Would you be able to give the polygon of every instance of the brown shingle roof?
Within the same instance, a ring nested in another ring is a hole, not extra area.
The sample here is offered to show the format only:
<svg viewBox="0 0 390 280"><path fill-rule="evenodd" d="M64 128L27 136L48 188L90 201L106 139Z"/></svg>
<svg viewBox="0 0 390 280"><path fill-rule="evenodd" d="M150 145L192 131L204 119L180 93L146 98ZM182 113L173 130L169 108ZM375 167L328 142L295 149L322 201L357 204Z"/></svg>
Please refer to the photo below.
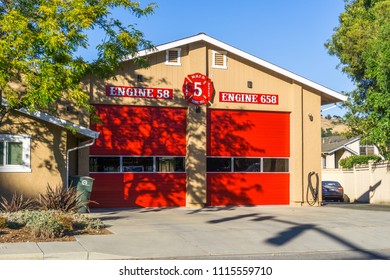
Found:
<svg viewBox="0 0 390 280"><path fill-rule="evenodd" d="M322 140L322 153L330 153L340 149L344 147L348 144L356 141L360 139L359 137L353 138L347 138L346 136L342 135L337 135L335 136L323 137Z"/></svg>

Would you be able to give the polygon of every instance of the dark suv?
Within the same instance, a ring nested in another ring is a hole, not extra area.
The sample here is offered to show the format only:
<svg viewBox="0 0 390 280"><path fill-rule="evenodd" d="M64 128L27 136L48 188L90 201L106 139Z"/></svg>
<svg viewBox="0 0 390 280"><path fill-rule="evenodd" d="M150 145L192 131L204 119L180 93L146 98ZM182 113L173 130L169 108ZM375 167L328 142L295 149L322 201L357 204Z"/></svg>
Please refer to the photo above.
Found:
<svg viewBox="0 0 390 280"><path fill-rule="evenodd" d="M340 183L336 181L322 181L322 197L323 201L336 201L343 202L344 200L344 190Z"/></svg>

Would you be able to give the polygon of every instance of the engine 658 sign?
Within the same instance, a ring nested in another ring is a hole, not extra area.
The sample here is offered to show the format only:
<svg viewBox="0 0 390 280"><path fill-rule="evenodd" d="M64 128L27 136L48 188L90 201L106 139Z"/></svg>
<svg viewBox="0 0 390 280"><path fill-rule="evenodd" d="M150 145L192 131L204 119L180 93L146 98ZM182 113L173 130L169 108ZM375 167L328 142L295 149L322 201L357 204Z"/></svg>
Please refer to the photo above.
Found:
<svg viewBox="0 0 390 280"><path fill-rule="evenodd" d="M186 100L190 103L197 105L201 105L209 103L211 100L214 89L211 80L205 75L199 73L195 73L185 77L182 89Z"/></svg>

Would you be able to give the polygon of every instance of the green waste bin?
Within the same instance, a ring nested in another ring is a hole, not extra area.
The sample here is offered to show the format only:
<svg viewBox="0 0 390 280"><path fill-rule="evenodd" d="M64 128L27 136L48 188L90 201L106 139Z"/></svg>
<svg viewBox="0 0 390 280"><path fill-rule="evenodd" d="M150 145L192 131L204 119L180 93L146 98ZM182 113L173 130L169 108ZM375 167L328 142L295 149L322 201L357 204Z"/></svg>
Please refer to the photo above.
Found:
<svg viewBox="0 0 390 280"><path fill-rule="evenodd" d="M91 194L94 180L93 178L86 176L70 176L70 187L76 187L78 195L78 200L81 206L78 210L79 213L86 213L88 209L88 202L90 199Z"/></svg>

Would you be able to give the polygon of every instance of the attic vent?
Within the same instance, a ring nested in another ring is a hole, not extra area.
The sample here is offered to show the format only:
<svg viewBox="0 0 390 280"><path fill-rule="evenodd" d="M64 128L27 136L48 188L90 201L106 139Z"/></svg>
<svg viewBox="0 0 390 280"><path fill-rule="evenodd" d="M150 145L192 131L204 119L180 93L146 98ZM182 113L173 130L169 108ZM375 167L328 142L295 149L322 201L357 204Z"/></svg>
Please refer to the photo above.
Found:
<svg viewBox="0 0 390 280"><path fill-rule="evenodd" d="M225 51L212 51L212 67L215 68L227 69L227 55L226 57L227 52Z"/></svg>
<svg viewBox="0 0 390 280"><path fill-rule="evenodd" d="M181 51L181 49L179 48L174 48L176 49L171 49L166 51L166 63L164 64L171 65L181 65L180 57Z"/></svg>

